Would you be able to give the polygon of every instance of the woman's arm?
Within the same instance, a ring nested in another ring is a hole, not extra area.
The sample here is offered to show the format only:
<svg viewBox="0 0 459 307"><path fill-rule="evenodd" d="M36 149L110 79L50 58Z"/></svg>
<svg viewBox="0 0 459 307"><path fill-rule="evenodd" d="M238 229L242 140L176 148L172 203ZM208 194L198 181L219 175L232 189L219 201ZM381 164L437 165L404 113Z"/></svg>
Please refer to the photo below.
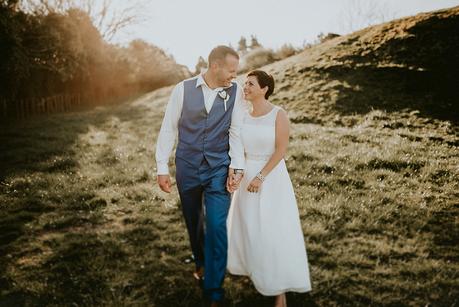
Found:
<svg viewBox="0 0 459 307"><path fill-rule="evenodd" d="M272 156L265 165L260 172L263 177L267 177L272 170L284 157L287 151L289 139L289 120L287 115L284 110L280 109L277 113L275 125L275 150ZM248 186L247 190L250 192L257 192L262 182L259 178L255 177Z"/></svg>
<svg viewBox="0 0 459 307"><path fill-rule="evenodd" d="M273 154L261 171L261 173L265 178L272 170L284 157L287 151L289 139L289 120L285 111L281 109L277 112L275 127L275 150Z"/></svg>

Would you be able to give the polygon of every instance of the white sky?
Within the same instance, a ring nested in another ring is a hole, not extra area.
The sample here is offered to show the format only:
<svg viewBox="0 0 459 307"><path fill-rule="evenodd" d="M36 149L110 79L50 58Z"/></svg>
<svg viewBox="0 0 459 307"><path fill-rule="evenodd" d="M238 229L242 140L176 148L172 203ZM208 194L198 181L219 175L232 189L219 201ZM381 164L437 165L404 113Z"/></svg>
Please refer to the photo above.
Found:
<svg viewBox="0 0 459 307"><path fill-rule="evenodd" d="M342 34L349 32L349 16L353 16L354 28L359 26L366 20L371 19L379 21L381 17L364 17L363 13L371 13L382 14L386 20L459 5L459 0L233 0L229 1L215 0L150 0L143 10L145 20L142 24L131 27L118 35L114 42L126 43L136 38L140 38L163 49L168 53L173 55L178 63L186 65L193 71L198 57L203 56L206 60L208 54L213 47L220 44L231 45L236 48L241 36L245 36L250 43L250 37L253 33L263 46L276 49L285 43L289 43L296 47L300 47L307 42L313 42L319 33L325 33L332 32ZM362 9L362 14L357 11L358 6Z"/></svg>

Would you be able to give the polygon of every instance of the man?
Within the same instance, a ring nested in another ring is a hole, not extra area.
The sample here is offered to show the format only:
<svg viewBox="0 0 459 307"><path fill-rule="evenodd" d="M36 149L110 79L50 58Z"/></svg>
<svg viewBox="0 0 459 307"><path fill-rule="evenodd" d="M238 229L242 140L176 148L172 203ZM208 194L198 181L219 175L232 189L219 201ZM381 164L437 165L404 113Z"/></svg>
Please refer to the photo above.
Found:
<svg viewBox="0 0 459 307"><path fill-rule="evenodd" d="M204 294L216 307L225 294L222 288L227 262L227 234L226 223L231 197L226 188L226 184L233 187L239 183L244 169L244 154L240 134L244 109L242 97L242 90L238 84L232 81L236 76L239 59L238 54L231 48L219 45L210 52L208 59L209 68L205 73L179 83L174 88L167 106L157 142L156 155L159 188L168 193L171 191L171 181L169 176L168 163L178 131L178 142L176 152L176 180L196 267L195 277L203 278Z"/></svg>

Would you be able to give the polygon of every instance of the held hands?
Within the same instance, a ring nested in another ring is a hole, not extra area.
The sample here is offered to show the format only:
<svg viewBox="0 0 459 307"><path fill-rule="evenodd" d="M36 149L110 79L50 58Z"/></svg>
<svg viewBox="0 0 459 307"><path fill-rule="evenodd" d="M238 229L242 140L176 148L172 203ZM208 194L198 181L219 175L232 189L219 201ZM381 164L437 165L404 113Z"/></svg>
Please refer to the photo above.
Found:
<svg viewBox="0 0 459 307"><path fill-rule="evenodd" d="M171 192L171 184L170 175L158 175L157 178L158 184L162 191L169 193Z"/></svg>
<svg viewBox="0 0 459 307"><path fill-rule="evenodd" d="M243 177L243 173L235 173L233 169L231 168L230 167L228 174L228 176L226 186L228 192L232 193L239 188L240 183Z"/></svg>

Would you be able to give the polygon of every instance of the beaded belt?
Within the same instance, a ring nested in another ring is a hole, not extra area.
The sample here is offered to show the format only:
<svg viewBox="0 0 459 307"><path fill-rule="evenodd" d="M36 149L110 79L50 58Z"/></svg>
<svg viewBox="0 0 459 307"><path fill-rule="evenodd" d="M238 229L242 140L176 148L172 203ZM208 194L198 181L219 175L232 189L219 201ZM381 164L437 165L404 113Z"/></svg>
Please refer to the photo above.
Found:
<svg viewBox="0 0 459 307"><path fill-rule="evenodd" d="M247 160L265 161L267 161L271 158L272 154L267 154L269 155L263 154L255 154L245 153L245 156Z"/></svg>

